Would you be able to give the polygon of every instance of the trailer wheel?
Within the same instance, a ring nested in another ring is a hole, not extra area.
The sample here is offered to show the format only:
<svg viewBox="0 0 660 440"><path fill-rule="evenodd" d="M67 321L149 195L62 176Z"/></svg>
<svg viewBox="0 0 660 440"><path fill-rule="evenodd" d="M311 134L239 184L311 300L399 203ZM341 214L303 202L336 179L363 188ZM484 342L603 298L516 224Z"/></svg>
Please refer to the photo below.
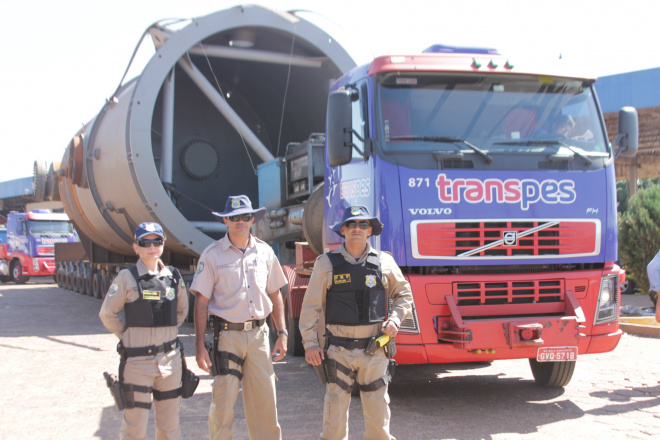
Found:
<svg viewBox="0 0 660 440"><path fill-rule="evenodd" d="M102 273L100 272L94 272L92 275L92 288L93 296L97 298L101 299L104 297L104 293L101 288L101 281Z"/></svg>
<svg viewBox="0 0 660 440"><path fill-rule="evenodd" d="M11 263L11 277L13 281L17 284L24 284L28 281L29 277L23 275L22 268L20 261L16 260Z"/></svg>
<svg viewBox="0 0 660 440"><path fill-rule="evenodd" d="M87 270L84 275L83 280L84 286L84 290L85 294L89 296L94 297L94 294L92 288L92 275L91 271Z"/></svg>
<svg viewBox="0 0 660 440"><path fill-rule="evenodd" d="M61 289L62 285L62 269L58 267L56 270L55 277L54 277L57 284Z"/></svg>
<svg viewBox="0 0 660 440"><path fill-rule="evenodd" d="M64 275L64 288L67 290L71 291L72 289L72 274L71 269L67 268Z"/></svg>
<svg viewBox="0 0 660 440"><path fill-rule="evenodd" d="M105 274L106 275L102 275L101 280L101 291L103 292L104 296L105 294L108 290L110 285L110 279L109 275Z"/></svg>
<svg viewBox="0 0 660 440"><path fill-rule="evenodd" d="M560 362L539 362L535 359L529 359L530 366L537 385L544 387L564 387L570 382L576 365L576 361Z"/></svg>
<svg viewBox="0 0 660 440"><path fill-rule="evenodd" d="M80 268L76 273L76 292L85 295L84 282L84 276Z"/></svg>

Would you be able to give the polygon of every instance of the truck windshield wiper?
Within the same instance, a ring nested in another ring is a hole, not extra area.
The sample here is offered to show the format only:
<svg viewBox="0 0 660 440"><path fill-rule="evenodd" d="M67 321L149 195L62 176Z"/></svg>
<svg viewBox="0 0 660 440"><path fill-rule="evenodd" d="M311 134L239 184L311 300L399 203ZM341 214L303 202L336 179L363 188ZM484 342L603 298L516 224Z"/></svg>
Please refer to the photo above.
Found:
<svg viewBox="0 0 660 440"><path fill-rule="evenodd" d="M560 146L564 147L572 152L576 155L584 160L588 165L592 165L592 160L587 156L579 149L570 145L563 141L559 140L521 140L519 141L494 142L493 145L512 145L535 146Z"/></svg>
<svg viewBox="0 0 660 440"><path fill-rule="evenodd" d="M463 139L456 137L434 136L416 136L411 135L407 136L397 136L389 138L392 140L401 140L430 142L447 143L458 143L462 144L466 146L475 152L480 156L485 159L488 164L492 163L492 158L485 152L478 147Z"/></svg>

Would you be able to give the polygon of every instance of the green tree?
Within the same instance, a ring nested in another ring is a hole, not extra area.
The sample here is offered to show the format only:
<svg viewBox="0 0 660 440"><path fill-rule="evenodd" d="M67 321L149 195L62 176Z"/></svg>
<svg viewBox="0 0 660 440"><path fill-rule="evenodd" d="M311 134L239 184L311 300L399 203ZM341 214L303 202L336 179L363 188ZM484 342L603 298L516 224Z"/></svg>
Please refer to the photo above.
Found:
<svg viewBox="0 0 660 440"><path fill-rule="evenodd" d="M632 273L638 287L644 291L649 291L649 282L646 270L647 265L660 249L660 187L656 184L648 184L641 187L636 195L629 199L627 209L619 218L619 254L621 263L627 267L627 271Z"/></svg>

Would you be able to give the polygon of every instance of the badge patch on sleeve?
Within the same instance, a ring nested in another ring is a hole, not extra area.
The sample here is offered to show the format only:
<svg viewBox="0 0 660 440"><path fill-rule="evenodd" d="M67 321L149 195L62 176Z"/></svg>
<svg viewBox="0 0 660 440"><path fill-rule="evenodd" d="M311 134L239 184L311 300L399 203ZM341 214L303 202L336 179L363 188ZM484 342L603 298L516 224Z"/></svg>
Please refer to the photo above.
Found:
<svg viewBox="0 0 660 440"><path fill-rule="evenodd" d="M195 276L199 275L203 271L204 267L204 263L202 263L200 262L197 267L196 271L194 275Z"/></svg>
<svg viewBox="0 0 660 440"><path fill-rule="evenodd" d="M143 290L142 294L144 294L142 296L144 300L160 300L161 291L157 291Z"/></svg>
<svg viewBox="0 0 660 440"><path fill-rule="evenodd" d="M338 275L334 275L333 280L335 285L336 284L340 284L349 283L351 282L350 278L350 274L340 274Z"/></svg>
<svg viewBox="0 0 660 440"><path fill-rule="evenodd" d="M165 297L169 300L172 301L176 296L175 290L172 288L167 288Z"/></svg>
<svg viewBox="0 0 660 440"><path fill-rule="evenodd" d="M365 283L367 287L372 288L376 286L376 276L374 275L366 275L365 279Z"/></svg>
<svg viewBox="0 0 660 440"><path fill-rule="evenodd" d="M116 294L119 288L119 284L118 286L117 282L113 282L109 288L107 294L107 296L111 297L115 295L113 294Z"/></svg>

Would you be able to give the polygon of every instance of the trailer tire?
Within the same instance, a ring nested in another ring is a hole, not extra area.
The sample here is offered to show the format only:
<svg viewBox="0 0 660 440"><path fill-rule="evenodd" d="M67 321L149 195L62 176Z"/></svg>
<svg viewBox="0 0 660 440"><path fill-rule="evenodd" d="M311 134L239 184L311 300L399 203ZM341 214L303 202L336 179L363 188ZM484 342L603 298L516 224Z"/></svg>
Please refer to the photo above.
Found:
<svg viewBox="0 0 660 440"><path fill-rule="evenodd" d="M92 290L94 297L102 299L104 297L104 293L101 288L102 280L101 282L102 273L100 272L94 272L92 275Z"/></svg>
<svg viewBox="0 0 660 440"><path fill-rule="evenodd" d="M539 362L535 359L529 359L530 366L537 385L544 387L564 387L570 382L576 365L576 361L560 362Z"/></svg>
<svg viewBox="0 0 660 440"><path fill-rule="evenodd" d="M23 275L22 270L22 266L20 261L16 260L12 262L10 271L12 280L17 284L24 284L28 281L29 277Z"/></svg>
<svg viewBox="0 0 660 440"><path fill-rule="evenodd" d="M71 291L72 289L72 272L68 268L65 272L64 277L64 288L67 290Z"/></svg>
<svg viewBox="0 0 660 440"><path fill-rule="evenodd" d="M77 292L81 294L86 295L85 288L84 275L80 269L77 273L76 280L76 286Z"/></svg>
<svg viewBox="0 0 660 440"><path fill-rule="evenodd" d="M92 276L91 271L87 270L86 270L83 276L83 287L85 295L92 297L94 296L92 289Z"/></svg>
<svg viewBox="0 0 660 440"><path fill-rule="evenodd" d="M105 274L101 276L101 291L105 293L106 292L108 291L110 284L110 279L109 275Z"/></svg>

